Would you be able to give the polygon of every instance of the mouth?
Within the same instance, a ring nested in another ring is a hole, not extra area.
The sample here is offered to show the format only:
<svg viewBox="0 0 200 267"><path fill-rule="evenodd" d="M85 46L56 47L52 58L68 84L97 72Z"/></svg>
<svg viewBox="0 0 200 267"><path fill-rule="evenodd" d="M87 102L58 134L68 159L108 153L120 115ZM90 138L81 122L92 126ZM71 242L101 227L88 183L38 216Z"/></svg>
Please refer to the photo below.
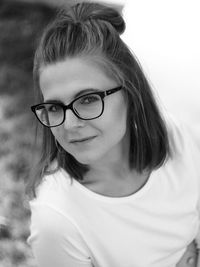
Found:
<svg viewBox="0 0 200 267"><path fill-rule="evenodd" d="M97 137L95 136L91 136L93 137L89 137L80 139L74 139L73 141L73 138L70 142L70 143L75 144L86 143L94 139L95 138Z"/></svg>

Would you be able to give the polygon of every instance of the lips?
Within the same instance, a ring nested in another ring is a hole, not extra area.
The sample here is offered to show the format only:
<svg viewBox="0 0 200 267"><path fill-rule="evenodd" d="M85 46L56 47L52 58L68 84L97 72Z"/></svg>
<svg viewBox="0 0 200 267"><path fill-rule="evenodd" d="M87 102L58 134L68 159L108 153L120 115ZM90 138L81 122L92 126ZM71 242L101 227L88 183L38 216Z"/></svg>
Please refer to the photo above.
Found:
<svg viewBox="0 0 200 267"><path fill-rule="evenodd" d="M91 140L95 138L97 136L91 136L93 137L88 137L80 139L73 139L68 142L72 143L83 143Z"/></svg>

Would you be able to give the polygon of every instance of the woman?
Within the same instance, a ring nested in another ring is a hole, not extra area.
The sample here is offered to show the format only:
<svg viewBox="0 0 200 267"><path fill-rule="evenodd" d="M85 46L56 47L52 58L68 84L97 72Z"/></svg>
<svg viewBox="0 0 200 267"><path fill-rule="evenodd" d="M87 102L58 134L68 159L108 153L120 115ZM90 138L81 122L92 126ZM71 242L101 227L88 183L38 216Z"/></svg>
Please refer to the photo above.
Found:
<svg viewBox="0 0 200 267"><path fill-rule="evenodd" d="M199 153L186 129L167 116L162 116L157 105L147 80L140 66L128 48L119 37L125 29L125 24L120 14L115 10L99 4L81 3L59 13L57 17L46 29L36 52L34 66L34 76L37 95L37 104L32 106L32 110L43 127L42 154L28 187L35 195L30 203L32 212L31 225L31 234L28 241L32 247L39 266L99 267L137 267L141 266L156 267L192 266L196 266L194 253L186 248L196 237L199 227L198 210L199 184L200 180L197 161Z"/></svg>

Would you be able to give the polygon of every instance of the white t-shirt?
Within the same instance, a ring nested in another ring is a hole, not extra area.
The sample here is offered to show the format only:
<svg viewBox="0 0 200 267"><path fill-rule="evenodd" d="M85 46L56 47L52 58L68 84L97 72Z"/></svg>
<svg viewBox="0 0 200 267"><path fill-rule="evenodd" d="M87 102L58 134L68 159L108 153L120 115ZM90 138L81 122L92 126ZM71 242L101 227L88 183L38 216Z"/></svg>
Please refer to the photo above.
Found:
<svg viewBox="0 0 200 267"><path fill-rule="evenodd" d="M188 244L196 238L200 224L199 217L200 175L200 150L195 143L195 139L187 129L179 126L171 120L168 124L170 143L173 148L173 157L157 170L153 171L146 184L138 191L130 196L122 197L110 197L101 195L90 190L75 180L71 181L67 173L62 168L54 174L46 176L40 186L36 198L30 202L32 214L31 221L31 233L27 241L31 246L39 267L157 267L174 267L184 253Z"/></svg>

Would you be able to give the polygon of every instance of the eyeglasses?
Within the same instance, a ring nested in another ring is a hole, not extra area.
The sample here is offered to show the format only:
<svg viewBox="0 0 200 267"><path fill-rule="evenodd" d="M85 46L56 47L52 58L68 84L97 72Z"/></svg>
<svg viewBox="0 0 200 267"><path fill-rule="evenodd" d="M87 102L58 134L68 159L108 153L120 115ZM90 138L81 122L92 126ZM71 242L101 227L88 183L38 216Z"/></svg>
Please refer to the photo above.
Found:
<svg viewBox="0 0 200 267"><path fill-rule="evenodd" d="M31 109L41 124L47 127L55 127L61 125L65 120L66 110L69 109L80 119L85 120L91 120L95 119L99 117L103 114L104 108L104 99L105 97L114 93L122 89L124 87L120 86L115 88L104 91L96 92L89 93L81 96L73 100L70 104L66 105L62 103L54 101L47 102L31 106Z"/></svg>

